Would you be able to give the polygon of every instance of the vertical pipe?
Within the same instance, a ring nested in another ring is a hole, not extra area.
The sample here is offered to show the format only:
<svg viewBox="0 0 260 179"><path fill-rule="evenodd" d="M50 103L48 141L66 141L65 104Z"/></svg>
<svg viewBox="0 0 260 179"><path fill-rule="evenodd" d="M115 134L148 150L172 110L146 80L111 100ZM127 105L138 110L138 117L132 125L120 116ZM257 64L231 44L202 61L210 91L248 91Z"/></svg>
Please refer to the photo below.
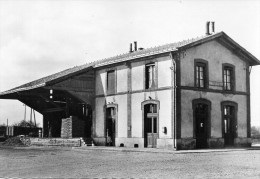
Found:
<svg viewBox="0 0 260 179"><path fill-rule="evenodd" d="M7 137L9 137L9 133L8 122L8 117L7 119L7 124L6 131Z"/></svg>
<svg viewBox="0 0 260 179"><path fill-rule="evenodd" d="M26 105L24 103L25 108L24 117L24 121L26 121Z"/></svg>
<svg viewBox="0 0 260 179"><path fill-rule="evenodd" d="M32 109L31 107L30 120L30 126L31 128L32 120Z"/></svg>
<svg viewBox="0 0 260 179"><path fill-rule="evenodd" d="M173 55L171 51L170 53L170 57L172 61L172 65L173 77L173 82L172 84L173 90L172 94L173 98L173 108L172 110L174 111L173 120L173 129L171 130L174 130L173 137L174 143L174 147L177 151L177 141L176 137L177 137L176 133L177 129L176 120L177 116L176 115L176 88L177 88L176 83L176 62L174 58L173 59Z"/></svg>
<svg viewBox="0 0 260 179"><path fill-rule="evenodd" d="M35 114L35 110L33 110L34 118L34 124L36 128L36 119Z"/></svg>

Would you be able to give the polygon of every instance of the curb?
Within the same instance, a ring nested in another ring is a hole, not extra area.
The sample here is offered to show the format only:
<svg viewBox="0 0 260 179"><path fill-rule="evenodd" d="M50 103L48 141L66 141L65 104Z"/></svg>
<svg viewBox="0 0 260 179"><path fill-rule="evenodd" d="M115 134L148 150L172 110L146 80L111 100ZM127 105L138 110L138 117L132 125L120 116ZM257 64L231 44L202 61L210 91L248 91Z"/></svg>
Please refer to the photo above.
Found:
<svg viewBox="0 0 260 179"><path fill-rule="evenodd" d="M228 152L242 151L255 150L260 150L259 146L258 148L251 147L253 148L239 148L221 149L211 149L193 150L176 150L158 149L150 149L144 148L144 149L126 148L122 148L112 147L114 148L108 147L100 147L97 146L93 147L72 147L72 150L84 151L95 150L109 152L109 151L126 152L136 152L155 153L159 153L178 154L182 154L203 153Z"/></svg>

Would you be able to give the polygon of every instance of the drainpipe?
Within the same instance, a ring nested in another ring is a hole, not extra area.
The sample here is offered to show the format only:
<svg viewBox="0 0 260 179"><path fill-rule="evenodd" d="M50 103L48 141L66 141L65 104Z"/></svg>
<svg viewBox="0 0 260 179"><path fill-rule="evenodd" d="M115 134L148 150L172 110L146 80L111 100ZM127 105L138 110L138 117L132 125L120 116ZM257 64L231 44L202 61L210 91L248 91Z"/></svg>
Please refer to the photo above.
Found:
<svg viewBox="0 0 260 179"><path fill-rule="evenodd" d="M174 119L174 148L177 149L177 145L176 132L177 125L176 124L176 87L177 89L176 82L176 61L174 60L172 52L170 52L170 57L172 61L172 65L171 70L173 70L173 76L174 74L172 86L174 90L173 92L174 100L174 117L173 115Z"/></svg>
<svg viewBox="0 0 260 179"><path fill-rule="evenodd" d="M252 66L249 66L249 76L251 73Z"/></svg>

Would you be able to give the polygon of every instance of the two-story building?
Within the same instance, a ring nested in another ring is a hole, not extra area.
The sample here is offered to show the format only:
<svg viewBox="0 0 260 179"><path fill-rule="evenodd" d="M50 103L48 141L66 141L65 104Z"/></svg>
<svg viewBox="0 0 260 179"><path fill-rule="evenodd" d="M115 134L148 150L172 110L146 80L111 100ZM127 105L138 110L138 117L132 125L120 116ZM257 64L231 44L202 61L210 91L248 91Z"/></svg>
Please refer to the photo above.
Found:
<svg viewBox="0 0 260 179"><path fill-rule="evenodd" d="M250 75L251 67L260 63L257 59L223 32L221 32L189 40L146 49L137 49L136 42L133 51L131 46L129 53L72 68L26 84L5 92L0 93L0 99L17 99L43 114L43 137L60 137L63 125L62 118L73 116L78 120L84 121L84 133L78 133L83 137L91 137L97 145L104 145L134 147L149 147L179 149L210 148L219 148L229 146L251 146L250 125Z"/></svg>

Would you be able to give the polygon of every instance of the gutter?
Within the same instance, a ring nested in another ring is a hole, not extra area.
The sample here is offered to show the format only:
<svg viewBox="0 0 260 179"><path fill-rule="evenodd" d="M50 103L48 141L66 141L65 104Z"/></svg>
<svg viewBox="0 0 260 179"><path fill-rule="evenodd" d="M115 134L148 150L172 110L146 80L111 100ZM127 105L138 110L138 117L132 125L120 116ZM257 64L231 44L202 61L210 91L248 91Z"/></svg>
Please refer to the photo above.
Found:
<svg viewBox="0 0 260 179"><path fill-rule="evenodd" d="M47 83L42 83L40 84L27 87L20 88L12 90L10 90L0 93L0 96L7 95L5 94L17 93L17 92L29 90L45 86L46 84Z"/></svg>

